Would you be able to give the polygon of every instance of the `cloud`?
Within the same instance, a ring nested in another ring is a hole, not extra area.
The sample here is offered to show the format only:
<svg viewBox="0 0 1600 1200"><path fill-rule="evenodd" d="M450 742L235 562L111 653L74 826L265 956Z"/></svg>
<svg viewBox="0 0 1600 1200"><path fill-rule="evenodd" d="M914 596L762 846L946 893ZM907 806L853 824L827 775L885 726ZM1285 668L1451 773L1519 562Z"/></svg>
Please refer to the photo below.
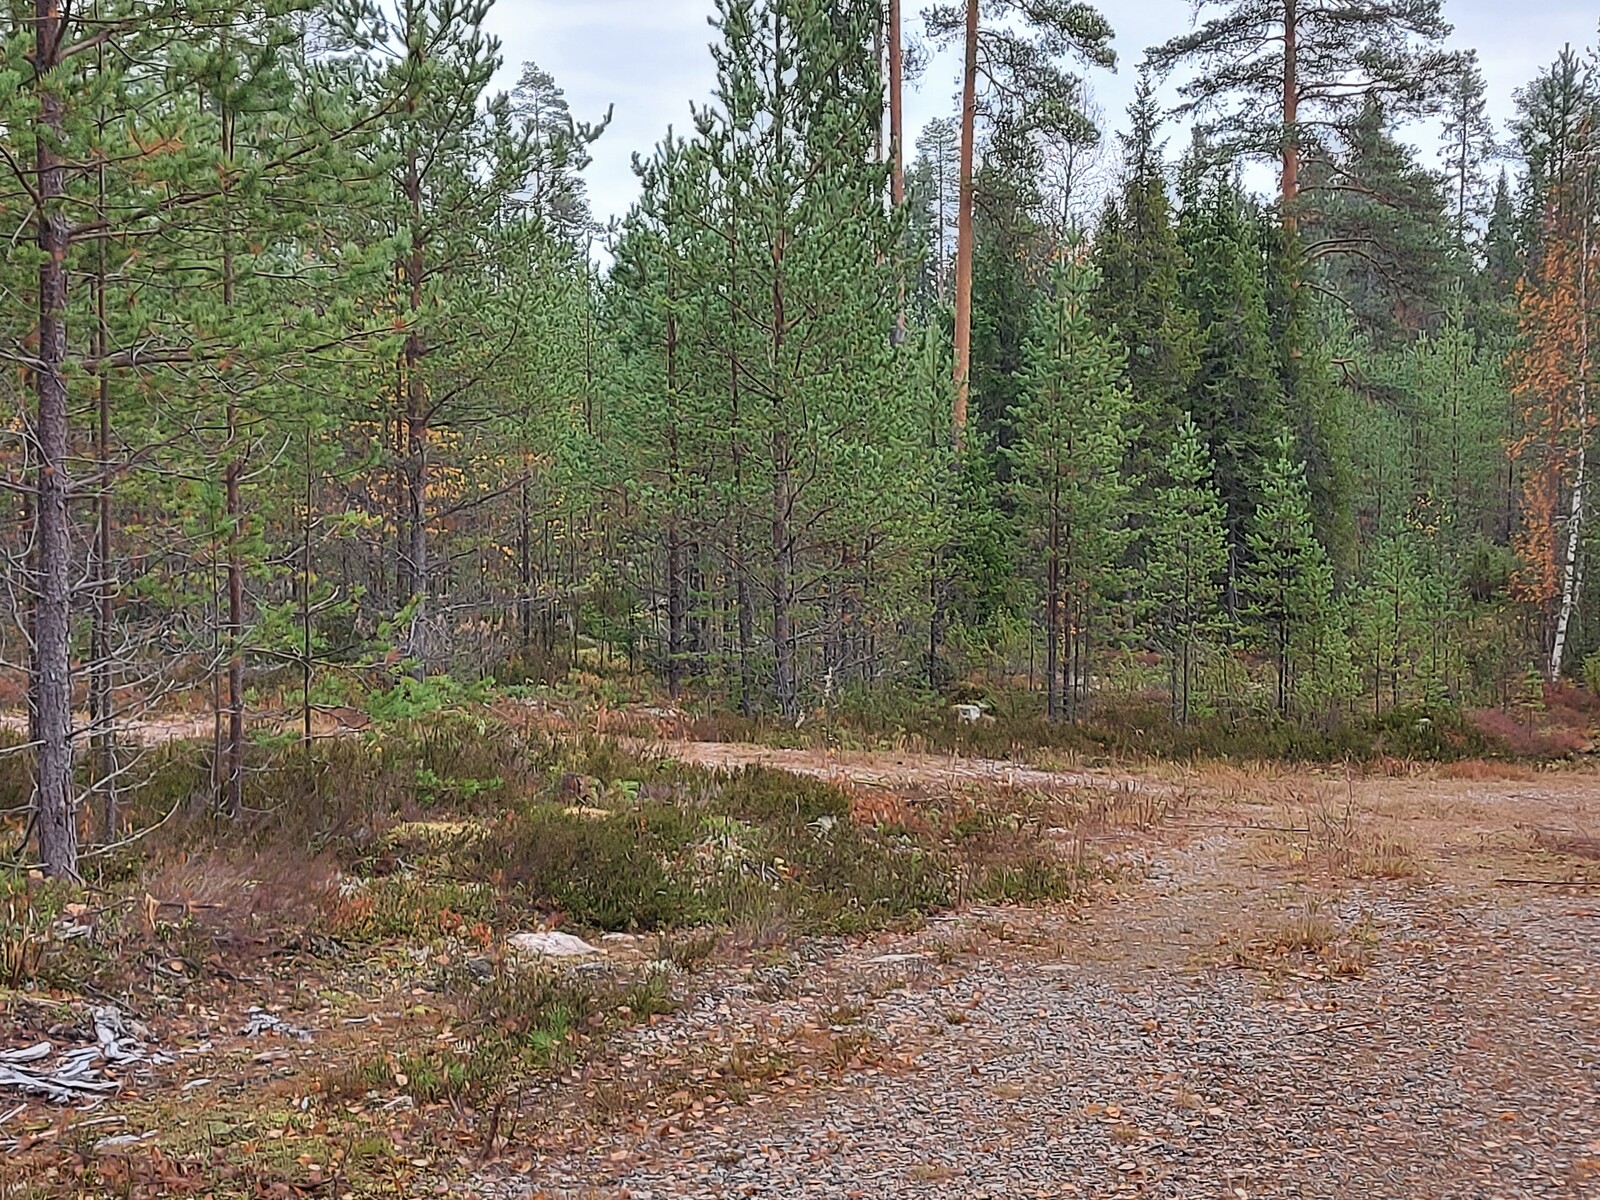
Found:
<svg viewBox="0 0 1600 1200"><path fill-rule="evenodd" d="M646 155L670 127L688 129L691 103L708 100L715 78L708 46L716 34L706 23L714 8L712 0L499 0L489 19L490 30L502 39L507 64L502 84L510 87L521 61L532 60L556 76L579 119L596 119L614 104L614 122L596 146L587 182L595 208L601 218L625 214L638 191L630 160L635 151ZM1596 44L1596 13L1589 0L1452 0L1445 12L1457 27L1451 45L1477 48L1489 88L1491 114L1503 124L1514 114L1513 92L1553 59L1565 42L1580 47ZM1101 1L1117 30L1118 73L1090 72L1089 83L1109 125L1117 127L1132 96L1135 70L1145 48L1192 26L1194 9L1189 0L1147 0L1120 6ZM926 120L954 112L956 55L944 52L930 63L916 91L907 97L907 141ZM908 30L914 33L920 24L915 5L906 4ZM1420 129L1410 140L1431 149L1433 135Z"/></svg>

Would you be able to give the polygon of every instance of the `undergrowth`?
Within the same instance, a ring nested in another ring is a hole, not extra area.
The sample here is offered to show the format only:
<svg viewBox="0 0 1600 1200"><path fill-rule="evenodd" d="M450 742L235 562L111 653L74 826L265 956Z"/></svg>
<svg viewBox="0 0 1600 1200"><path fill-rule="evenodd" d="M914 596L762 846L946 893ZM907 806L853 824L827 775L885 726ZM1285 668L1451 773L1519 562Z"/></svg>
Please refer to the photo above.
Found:
<svg viewBox="0 0 1600 1200"><path fill-rule="evenodd" d="M870 803L828 783L761 768L718 773L600 739L556 736L479 713L444 710L387 721L360 735L250 747L242 819L219 815L205 747L177 743L148 750L127 777L117 845L85 848L83 889L42 880L21 861L0 867L0 989L0 1011L35 996L53 1023L110 995L154 1021L184 1022L200 1006L233 1011L278 997L274 1011L321 1013L319 1040L347 1028L343 1039L274 1083L213 1106L188 1141L188 1093L143 1101L166 1130L160 1147L110 1160L92 1151L102 1132L56 1146L63 1174L126 1193L258 1195L269 1180L380 1192L427 1159L438 1121L473 1123L478 1154L510 1141L524 1083L577 1068L600 1038L671 1010L684 994L675 981L719 955L760 957L799 935L849 935L910 923L966 901L1041 902L1072 898L1099 868L1076 847L1043 835L1106 813L1089 798L1008 795L1003 813L992 796ZM598 970L555 969L517 957L509 934L558 927L598 941L610 930L638 935ZM0 808L23 802L27 774L0 757ZM398 1141L379 1133L399 1100L420 1114ZM841 1063L869 1052L840 1035ZM739 1079L781 1067L729 1066Z"/></svg>
<svg viewBox="0 0 1600 1200"><path fill-rule="evenodd" d="M1209 715L1182 725L1173 721L1163 700L1134 697L1096 699L1075 721L1046 719L1038 695L1008 691L986 695L962 689L958 698L983 703L983 715L977 720L963 720L951 704L929 695L854 705L818 713L798 725L718 710L694 716L687 729L696 740L745 741L789 748L891 749L997 757L1054 752L1089 761L1198 760L1305 762L1376 762L1388 759L1446 761L1514 754L1516 750L1494 723L1449 707L1404 706L1375 717L1349 716L1328 724L1262 716ZM1546 739L1529 745L1570 753L1576 743Z"/></svg>
<svg viewBox="0 0 1600 1200"><path fill-rule="evenodd" d="M829 783L756 767L724 774L629 750L602 738L560 738L520 729L482 714L443 712L357 736L251 749L243 820L231 822L216 813L205 748L177 743L148 751L122 809L125 827L146 831L138 843L84 854L85 882L110 899L73 928L53 890L11 868L0 905L0 981L16 986L77 981L110 991L162 964L197 975L226 958L266 944L343 952L396 943L494 945L511 931L558 924L588 933L720 930L760 941L772 934L853 934L908 922L968 900L1035 902L1072 897L1091 873L1081 859L1065 857L1039 838L1042 822L1009 826L976 820L970 801L874 811Z"/></svg>

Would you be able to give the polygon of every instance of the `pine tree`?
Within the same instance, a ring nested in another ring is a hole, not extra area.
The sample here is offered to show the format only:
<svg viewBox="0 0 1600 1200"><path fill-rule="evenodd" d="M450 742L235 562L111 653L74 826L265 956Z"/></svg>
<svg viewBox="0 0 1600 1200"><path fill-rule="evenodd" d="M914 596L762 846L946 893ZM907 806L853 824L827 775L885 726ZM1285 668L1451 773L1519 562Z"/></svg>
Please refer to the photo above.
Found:
<svg viewBox="0 0 1600 1200"><path fill-rule="evenodd" d="M589 205L581 172L591 163L588 147L597 139L610 119L610 111L596 127L575 122L564 91L552 75L533 62L525 62L510 96L509 112L528 129L530 148L527 201L560 239L581 250L600 230Z"/></svg>
<svg viewBox="0 0 1600 1200"><path fill-rule="evenodd" d="M1012 413L1014 439L1007 452L1020 525L1039 552L1046 641L1047 716L1076 718L1087 686L1095 637L1105 618L1105 602L1116 590L1117 566L1128 537L1125 503L1129 488L1122 474L1128 397L1121 379L1122 363L1108 339L1096 327L1088 307L1095 281L1091 267L1071 262L1055 272L1052 296L1041 303L1034 336L1028 343L1026 385Z"/></svg>
<svg viewBox="0 0 1600 1200"><path fill-rule="evenodd" d="M1464 249L1472 241L1475 224L1488 216L1490 199L1485 167L1499 152L1493 121L1488 115L1486 88L1476 51L1470 50L1461 55L1443 98L1443 122L1440 137L1440 156L1445 169L1445 194L1450 202L1456 243Z"/></svg>
<svg viewBox="0 0 1600 1200"><path fill-rule="evenodd" d="M1224 160L1244 155L1274 160L1280 164L1280 213L1286 225L1293 225L1301 208L1300 173L1303 156L1320 145L1351 141L1348 130L1369 99L1381 98L1386 109L1399 116L1424 113L1455 70L1455 55L1438 47L1451 28L1441 17L1441 0L1200 0L1196 7L1197 28L1150 50L1150 63L1163 75L1189 64L1197 73L1183 84L1184 112L1212 118L1206 127Z"/></svg>
<svg viewBox="0 0 1600 1200"><path fill-rule="evenodd" d="M1080 135L1085 121L1078 82L1061 62L1069 54L1103 67L1115 66L1111 28L1095 8L1078 0L964 0L963 5L936 5L925 14L928 34L935 43L950 44L959 38L963 48L962 107L955 286L955 404L953 431L958 447L964 438L971 378L972 278L976 232L974 225L977 129L980 113L1007 138L1019 139L1034 131ZM983 61L986 89L979 89L979 59Z"/></svg>
<svg viewBox="0 0 1600 1200"><path fill-rule="evenodd" d="M1222 591L1228 556L1225 529L1225 510L1213 484L1211 458L1192 419L1182 418L1163 466L1163 481L1155 491L1145 538L1148 544L1140 584L1147 612L1156 622L1158 643L1167 654L1172 682L1170 690L1173 720L1186 725L1192 712L1195 671L1199 660L1222 626Z"/></svg>
<svg viewBox="0 0 1600 1200"><path fill-rule="evenodd" d="M505 333L486 318L502 315L482 303L492 277L493 234L515 210L514 197L526 186L534 155L528 129L517 126L505 95L489 96L488 85L501 64L498 42L483 30L489 0L403 0L390 20L364 13L345 33L370 75L370 86L386 116L380 150L395 165L388 224L395 246L396 295L388 306L405 334L394 365L394 457L396 465L396 565L394 599L402 618L404 644L419 674L436 665L446 646L446 630L429 599L436 580L428 549L432 513L430 457L440 429L493 400L487 381Z"/></svg>
<svg viewBox="0 0 1600 1200"><path fill-rule="evenodd" d="M925 414L912 390L917 376L903 361L915 344L890 345L898 305L897 224L882 204L887 171L871 157L884 95L870 46L880 16L872 0L840 6L823 0L723 0L719 22L717 107L701 120L729 218L725 284L732 302L734 340L720 369L738 381L742 488L769 534L762 549L761 594L770 605L773 694L782 715L797 718L803 686L818 676L826 689L837 676L840 628L873 596L889 611L910 603L925 562L925 538L939 532L925 517L939 458L928 453ZM806 652L804 629L825 629L818 656Z"/></svg>
<svg viewBox="0 0 1600 1200"><path fill-rule="evenodd" d="M298 204L329 206L333 143L352 133L352 116L337 91L296 98L290 80L307 77L302 8L225 2L160 9L109 2L80 9L44 0L4 38L0 71L18 83L0 103L0 137L5 149L0 201L16 229L33 229L33 252L15 253L7 295L27 297L33 312L24 325L9 314L2 335L29 363L34 406L5 424L28 433L28 497L34 552L17 577L31 612L30 703L35 743L35 819L41 859L50 875L77 874L79 796L73 771L74 743L86 731L94 748L96 786L106 802L102 833L115 833L116 729L130 681L140 683L140 704L158 695L172 663L123 651L149 635L118 591L171 599L172 649L193 650L178 631L196 616L183 605L220 573L229 575L227 617L209 622L211 655L227 663L228 763L217 763L230 808L237 810L247 570L267 557L243 509L241 409L246 399L270 407L290 392L281 379L347 311L341 288L322 291L332 322L303 307L307 284L336 260ZM87 731L73 729L73 693L80 673L88 675L91 723ZM93 514L93 570L86 581L73 561L87 515ZM79 429L74 411L77 380L92 380L93 426ZM141 542L130 565L116 562L117 541ZM118 530L119 509L140 512L140 528Z"/></svg>
<svg viewBox="0 0 1600 1200"><path fill-rule="evenodd" d="M1437 526L1429 526L1414 513L1405 513L1378 536L1370 550L1367 577L1354 597L1357 657L1363 663L1374 715L1407 702L1434 704L1445 695L1449 663L1453 656L1450 639L1457 613L1451 599L1455 593L1444 571L1436 540Z"/></svg>
<svg viewBox="0 0 1600 1200"><path fill-rule="evenodd" d="M1276 708L1281 715L1288 715L1296 699L1298 675L1315 665L1320 640L1333 623L1332 568L1314 533L1310 493L1303 464L1295 457L1292 439L1285 431L1276 439L1272 456L1264 464L1261 493L1248 534L1248 566L1241 582L1246 611L1274 665Z"/></svg>
<svg viewBox="0 0 1600 1200"><path fill-rule="evenodd" d="M1506 507L1515 499L1506 494L1506 449L1511 437L1503 366L1498 349L1483 347L1467 324L1464 287L1449 293L1444 321L1436 333L1422 335L1404 349L1374 365L1374 376L1394 392L1393 410L1409 428L1400 445L1409 454L1410 499L1437 511L1441 542L1452 559L1464 560L1475 541L1493 539L1504 526Z"/></svg>
<svg viewBox="0 0 1600 1200"><path fill-rule="evenodd" d="M651 161L640 166L644 194L619 239L611 281L613 318L619 322L623 367L615 376L612 409L622 447L628 488L636 498L638 516L662 542L667 629L662 658L671 699L679 698L685 671L693 549L700 534L695 517L707 506L711 448L707 436L722 415L716 384L705 378L707 361L713 354L705 308L714 252L700 217L712 206L710 161L702 146L668 138Z"/></svg>

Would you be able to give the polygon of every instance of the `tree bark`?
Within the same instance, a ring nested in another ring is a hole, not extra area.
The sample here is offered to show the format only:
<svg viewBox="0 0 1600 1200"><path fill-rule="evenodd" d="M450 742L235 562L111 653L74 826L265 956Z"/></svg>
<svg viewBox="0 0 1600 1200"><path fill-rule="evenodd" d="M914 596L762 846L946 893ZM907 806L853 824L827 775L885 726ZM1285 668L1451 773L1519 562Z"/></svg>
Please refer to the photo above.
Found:
<svg viewBox="0 0 1600 1200"><path fill-rule="evenodd" d="M312 738L312 711L310 698L312 683L313 660L312 573L312 534L314 514L314 473L311 430L309 420L304 429L304 449L306 469L304 484L304 513L302 526L301 595L302 650L301 667L302 709L302 748L309 751Z"/></svg>
<svg viewBox="0 0 1600 1200"><path fill-rule="evenodd" d="M244 709L243 680L243 569L241 551L243 515L240 483L243 469L243 456L237 445L238 407L232 388L228 394L226 418L229 455L224 474L227 533L228 646L227 723L224 808L235 821L242 816L243 737ZM224 309L231 309L234 302L234 265L231 243L231 215L225 215L224 231L222 297ZM224 161L231 167L233 152L232 114L223 105L222 122Z"/></svg>
<svg viewBox="0 0 1600 1200"><path fill-rule="evenodd" d="M798 720L798 689L791 595L793 587L794 555L790 526L791 511L794 501L787 422L790 418L782 378L786 368L785 357L787 321L785 285L786 237L780 223L771 248L772 277L770 290L771 332L769 368L772 374L770 451L772 474L770 561L775 695L782 716L791 721ZM785 123L787 97L784 77L775 59L772 83L774 121L772 139L775 154L782 155L788 133Z"/></svg>
<svg viewBox="0 0 1600 1200"><path fill-rule="evenodd" d="M666 532L667 544L667 597L668 619L667 654L667 676L669 696L674 701L678 699L681 691L685 650L685 576L682 535L676 519L669 519Z"/></svg>
<svg viewBox="0 0 1600 1200"><path fill-rule="evenodd" d="M101 478L96 510L97 522L95 548L95 602L91 643L92 672L90 692L92 742L102 806L101 842L108 845L115 840L118 820L116 787L114 705L111 666L111 631L113 616L111 549L112 522L110 463L111 405L109 375L102 369L97 378L96 468ZM110 352L106 297L108 268L105 239L97 241L95 285L96 324L93 345L98 359ZM104 220L106 212L105 166L97 167L97 219ZM96 54L103 69L103 47ZM103 112L99 129L104 130Z"/></svg>
<svg viewBox="0 0 1600 1200"><path fill-rule="evenodd" d="M892 206L897 213L904 203L905 195L903 109L903 68L901 0L888 0L888 72L890 149L892 165L890 181ZM895 345L903 343L906 335L905 282L903 274L898 287L897 308L893 339Z"/></svg>
<svg viewBox="0 0 1600 1200"><path fill-rule="evenodd" d="M1576 378L1578 418L1576 463L1564 558L1562 594L1547 672L1548 681L1554 685L1560 679L1571 618L1578 601L1581 579L1579 560L1585 500L1587 426L1587 385L1590 366L1588 287L1591 264L1590 214L1586 203L1579 211L1583 231L1580 244L1578 302L1578 358Z"/></svg>
<svg viewBox="0 0 1600 1200"><path fill-rule="evenodd" d="M1283 134L1281 192L1281 218L1284 229L1292 234L1297 226L1294 208L1298 196L1299 154L1297 55L1297 0L1284 0Z"/></svg>
<svg viewBox="0 0 1600 1200"><path fill-rule="evenodd" d="M677 324L675 314L668 312L665 329L666 379L669 410L667 434L669 503L670 507L666 531L667 549L667 674L669 697L675 701L680 696L684 651L684 628L685 618L683 540L677 517L679 479L681 471L678 436L680 415L677 388ZM668 279L668 303L676 303L670 269Z"/></svg>
<svg viewBox="0 0 1600 1200"><path fill-rule="evenodd" d="M35 184L38 197L36 240L41 256L38 279L38 355L34 375L37 450L34 489L36 504L37 571L34 619L37 722L35 813L40 860L47 876L72 879L78 878L78 837L72 761L71 602L72 547L68 490L69 417L66 373L69 224L61 203L65 190L65 165L58 152L65 131L65 103L48 76L56 68L65 33L60 0L36 0L34 71L39 105Z"/></svg>
<svg viewBox="0 0 1600 1200"><path fill-rule="evenodd" d="M795 653L790 602L793 573L793 554L789 536L788 511L791 504L787 433L778 428L772 435L774 466L771 533L773 626L776 698L781 712L790 721L798 718L798 704Z"/></svg>
<svg viewBox="0 0 1600 1200"><path fill-rule="evenodd" d="M405 386L405 448L403 473L405 485L406 517L405 563L411 586L410 594L401 600L413 605L410 653L416 659L418 678L426 676L428 651L426 630L428 579L427 510L428 465L427 442L429 416L421 364L424 352L420 333L414 326L406 338L403 351ZM422 306L423 256L420 234L416 234L407 261L407 277L411 286L410 309L414 321ZM413 190L413 217L420 223L420 183L413 174L407 183Z"/></svg>
<svg viewBox="0 0 1600 1200"><path fill-rule="evenodd" d="M519 635L524 666L528 665L533 637L533 611L531 549L531 533L528 477L531 471L531 456L525 452L523 456L523 477L519 489L519 533L518 542L519 578L518 613Z"/></svg>
<svg viewBox="0 0 1600 1200"><path fill-rule="evenodd" d="M1060 526L1056 495L1053 488L1052 503L1049 518L1046 575L1046 657L1045 666L1047 719L1054 722L1059 712L1061 607Z"/></svg>
<svg viewBox="0 0 1600 1200"><path fill-rule="evenodd" d="M958 200L957 249L954 346L955 360L954 374L955 394L952 416L953 439L957 450L964 445L969 396L972 307L972 274L974 251L974 177L979 0L967 0L962 93L962 117Z"/></svg>

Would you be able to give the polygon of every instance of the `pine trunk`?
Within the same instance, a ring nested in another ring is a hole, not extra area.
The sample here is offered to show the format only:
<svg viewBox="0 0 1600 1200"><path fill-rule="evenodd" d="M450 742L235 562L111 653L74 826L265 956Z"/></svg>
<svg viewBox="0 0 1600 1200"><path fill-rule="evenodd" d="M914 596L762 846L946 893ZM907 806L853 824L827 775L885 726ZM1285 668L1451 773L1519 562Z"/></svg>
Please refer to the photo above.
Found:
<svg viewBox="0 0 1600 1200"><path fill-rule="evenodd" d="M1059 517L1053 502L1049 520L1046 574L1046 656L1045 669L1046 691L1046 717L1053 722L1059 716L1059 648L1061 628L1060 559L1060 540Z"/></svg>
<svg viewBox="0 0 1600 1200"><path fill-rule="evenodd" d="M240 544L240 531L242 519L240 485L242 466L239 455L233 454L224 473L228 531L227 589L228 593L228 669L226 758L224 804L228 813L236 820L242 815L243 738L244 699L243 694L243 573ZM229 407L230 434L236 418L231 401Z"/></svg>
<svg viewBox="0 0 1600 1200"><path fill-rule="evenodd" d="M964 444L969 397L972 308L972 277L974 250L974 178L979 0L966 0L966 7L957 229L957 257L955 287L954 372L955 394L952 418L953 437L957 450Z"/></svg>
<svg viewBox="0 0 1600 1200"><path fill-rule="evenodd" d="M115 753L115 721L111 657L111 631L113 614L111 549L112 525L110 457L111 413L110 384L106 371L101 367L97 381L96 468L100 475L95 546L95 602L91 640L92 675L90 693L92 744L102 805L101 843L108 845L114 841L118 824ZM93 346L97 359L108 354L110 341L107 314L107 263L105 240L98 241L95 284L96 325ZM97 218L104 221L106 210L105 167L97 169Z"/></svg>
<svg viewBox="0 0 1600 1200"><path fill-rule="evenodd" d="M781 713L789 720L798 719L798 693L792 615L790 603L794 565L789 526L789 510L792 502L787 433L780 427L774 431L772 438L774 469L771 528L773 631L776 699Z"/></svg>
<svg viewBox="0 0 1600 1200"><path fill-rule="evenodd" d="M427 439L430 416L421 364L425 351L416 323L423 306L423 287L425 274L421 167L418 153L414 147L408 154L405 187L411 222L411 243L403 266L408 287L408 307L412 324L402 350L404 387L404 423L405 441L403 465L406 511L406 536L402 555L410 582L410 595L401 595L401 602L413 604L410 654L416 661L417 678L426 677L430 650L427 628L428 586L427 505L428 470Z"/></svg>
<svg viewBox="0 0 1600 1200"><path fill-rule="evenodd" d="M668 609L667 674L670 699L676 700L680 695L684 646L684 573L682 536L677 519L677 490L681 468L678 444L677 361L677 326L675 314L669 312L666 322L666 378L669 409L669 422L667 430L669 485L673 493L669 502L673 510L667 521L667 605ZM671 279L669 274L669 304L673 300Z"/></svg>
<svg viewBox="0 0 1600 1200"><path fill-rule="evenodd" d="M905 192L903 107L903 68L901 0L888 0L888 67L890 148L892 160L891 179L891 202L896 212L904 204ZM902 272L898 287L896 319L893 338L896 345L904 342L906 333L905 282Z"/></svg>
<svg viewBox="0 0 1600 1200"><path fill-rule="evenodd" d="M69 226L61 205L65 189L65 165L56 151L64 136L64 100L50 80L65 34L60 0L37 0L34 68L39 102L35 185L37 193L37 244L40 252L37 361L33 372L36 403L35 529L37 548L34 618L34 656L37 723L35 814L40 860L47 876L74 879L78 877L78 840L72 759L71 608L72 553L67 470L69 447L68 385L66 377Z"/></svg>
<svg viewBox="0 0 1600 1200"><path fill-rule="evenodd" d="M518 558L518 613L519 635L524 665L528 664L533 637L533 610L529 489L530 459L528 453L523 454L523 478L519 487Z"/></svg>
<svg viewBox="0 0 1600 1200"><path fill-rule="evenodd" d="M228 641L227 730L223 801L225 809L235 821L242 817L243 737L244 705L243 682L243 569L241 553L242 515L241 480L243 460L238 444L238 405L230 388L226 416L229 457L224 470L227 540ZM225 311L234 304L234 264L230 242L231 222L225 216L223 256L222 300ZM231 162L233 151L233 131L231 115L225 107L222 115L224 159Z"/></svg>
<svg viewBox="0 0 1600 1200"><path fill-rule="evenodd" d="M1297 224L1294 209L1298 194L1299 157L1297 54L1298 17L1296 0L1285 0L1284 26L1283 119L1282 174L1281 184L1282 222L1285 230L1292 234Z"/></svg>
<svg viewBox="0 0 1600 1200"><path fill-rule="evenodd" d="M667 674L669 697L676 701L680 696L685 648L685 572L683 558L683 540L677 521L672 518L667 525L667 605L668 609Z"/></svg>

